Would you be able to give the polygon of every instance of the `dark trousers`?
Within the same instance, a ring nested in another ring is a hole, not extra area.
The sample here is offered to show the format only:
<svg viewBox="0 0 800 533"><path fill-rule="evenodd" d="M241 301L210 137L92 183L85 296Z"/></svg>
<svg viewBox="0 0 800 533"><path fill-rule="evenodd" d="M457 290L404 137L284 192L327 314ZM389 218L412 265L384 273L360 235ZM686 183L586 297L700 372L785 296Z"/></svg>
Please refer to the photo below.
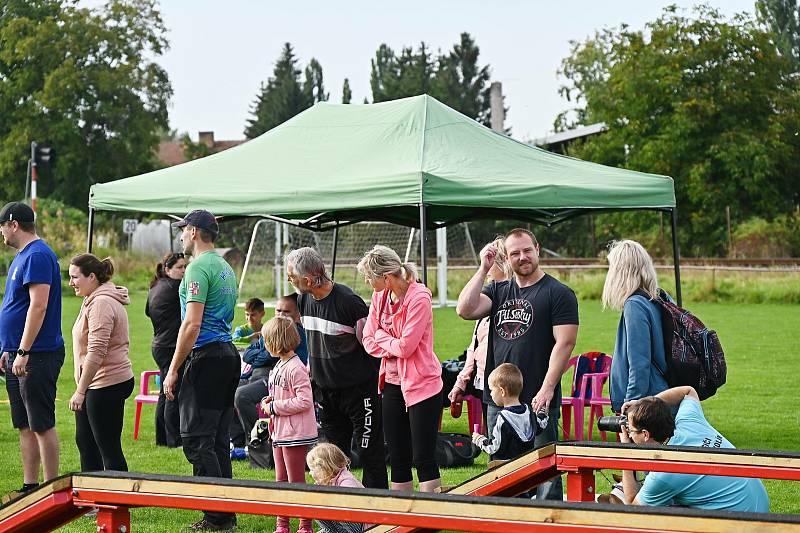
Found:
<svg viewBox="0 0 800 533"><path fill-rule="evenodd" d="M174 392L176 400L168 400L163 391L163 384L170 366L174 352L174 347L154 347L150 348L154 359L159 368L160 374L161 386L155 414L155 426L156 444L160 446L177 447L181 446L180 427L180 416L177 398L179 392L185 364L178 369L178 378Z"/></svg>
<svg viewBox="0 0 800 533"><path fill-rule="evenodd" d="M232 478L232 471L229 446L230 440L229 428L233 417L233 401L240 374L240 358L232 343L212 343L192 351L187 361L179 397L182 442L184 454L192 466L194 476ZM236 518L233 513L204 512L205 520L218 526Z"/></svg>
<svg viewBox="0 0 800 533"><path fill-rule="evenodd" d="M377 378L358 385L343 389L328 389L321 387L315 387L315 396L321 407L320 422L326 440L338 446L347 456L354 446L360 454L363 471L362 484L368 488L388 488L388 477L386 471L381 399L377 391Z"/></svg>
<svg viewBox="0 0 800 533"><path fill-rule="evenodd" d="M423 482L438 479L440 475L435 454L439 420L442 409L441 392L407 408L399 386L386 383L383 392L383 419L388 422L384 428L390 458L393 483L403 483L412 481L412 462L417 471L418 482Z"/></svg>
<svg viewBox="0 0 800 533"><path fill-rule="evenodd" d="M261 399L269 395L266 376L249 383L239 386L235 394L235 398L234 402L238 417L235 421L238 426L238 431L242 433L242 442L248 442L250 438L250 434L258 418L258 411L257 406ZM232 439L235 445L237 444L232 430Z"/></svg>
<svg viewBox="0 0 800 533"><path fill-rule="evenodd" d="M81 471L85 472L106 470L127 471L128 467L121 445L121 436L123 424L125 400L131 395L134 387L134 379L132 378L124 382L107 387L87 390L82 410L75 411L76 427L76 442L80 455Z"/></svg>

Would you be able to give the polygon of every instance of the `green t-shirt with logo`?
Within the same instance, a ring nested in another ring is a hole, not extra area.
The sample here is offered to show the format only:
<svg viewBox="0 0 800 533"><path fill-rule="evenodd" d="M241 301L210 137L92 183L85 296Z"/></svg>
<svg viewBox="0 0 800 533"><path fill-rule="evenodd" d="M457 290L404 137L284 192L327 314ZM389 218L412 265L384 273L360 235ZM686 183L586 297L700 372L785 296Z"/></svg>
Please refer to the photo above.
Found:
<svg viewBox="0 0 800 533"><path fill-rule="evenodd" d="M182 321L186 315L186 306L188 302L200 302L205 304L200 331L193 348L197 348L212 342L231 342L231 330L237 297L237 283L234 271L224 259L214 251L208 251L201 254L189 263L179 289Z"/></svg>

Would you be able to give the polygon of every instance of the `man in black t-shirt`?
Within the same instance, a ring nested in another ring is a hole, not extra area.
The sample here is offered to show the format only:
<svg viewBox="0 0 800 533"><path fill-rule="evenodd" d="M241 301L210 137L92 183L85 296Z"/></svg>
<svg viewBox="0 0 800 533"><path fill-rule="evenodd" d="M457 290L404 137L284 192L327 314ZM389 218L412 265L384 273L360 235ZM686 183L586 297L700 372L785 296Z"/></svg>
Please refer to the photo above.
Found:
<svg viewBox="0 0 800 533"><path fill-rule="evenodd" d="M519 367L523 375L524 383L520 400L525 403L530 402L534 411L548 411L549 425L536 439L536 447L558 440L557 433L561 399L560 380L576 342L578 327L578 306L574 291L540 269L539 262L539 245L532 233L524 229L513 229L505 237L506 254L515 274L509 280L491 283L484 288L485 279L498 250L490 243L481 252L481 266L462 291L458 299L457 312L465 320L475 320L489 316L491 338L488 345L484 380L501 363L512 363ZM537 499L562 499L562 486L560 477L553 481L537 487ZM493 427L499 409L492 401L487 389L483 398L488 405L487 426Z"/></svg>
<svg viewBox="0 0 800 533"><path fill-rule="evenodd" d="M320 421L325 438L347 454L351 451L354 443L363 467L363 485L369 488L388 488L388 477L386 471L380 397L377 384L379 361L366 353L361 343L362 332L368 313L368 308L363 299L347 287L333 282L327 275L322 257L314 249L306 247L291 251L286 258L287 277L300 294L298 298L298 308L306 335L312 383L316 398L321 408Z"/></svg>

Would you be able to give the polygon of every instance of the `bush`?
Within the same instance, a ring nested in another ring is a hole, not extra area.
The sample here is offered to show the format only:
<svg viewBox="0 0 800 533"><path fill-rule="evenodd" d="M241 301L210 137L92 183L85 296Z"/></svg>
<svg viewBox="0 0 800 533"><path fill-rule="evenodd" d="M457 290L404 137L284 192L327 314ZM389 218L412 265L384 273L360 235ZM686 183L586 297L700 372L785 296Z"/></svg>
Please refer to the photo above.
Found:
<svg viewBox="0 0 800 533"><path fill-rule="evenodd" d="M771 221L756 217L749 219L742 223L737 225L733 235L733 256L744 258L772 258L795 257L800 256L800 215L796 212L790 215L783 215Z"/></svg>

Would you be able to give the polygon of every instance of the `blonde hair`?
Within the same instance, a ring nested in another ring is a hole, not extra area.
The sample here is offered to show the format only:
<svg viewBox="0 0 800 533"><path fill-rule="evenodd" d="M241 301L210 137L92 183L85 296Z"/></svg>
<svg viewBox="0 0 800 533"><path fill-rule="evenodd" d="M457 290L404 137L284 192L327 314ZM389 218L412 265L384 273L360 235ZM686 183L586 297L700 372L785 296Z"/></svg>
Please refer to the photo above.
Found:
<svg viewBox="0 0 800 533"><path fill-rule="evenodd" d="M416 266L412 263L402 262L398 254L390 248L380 245L375 245L371 250L367 252L357 265L358 271L363 275L373 279L377 279L387 275L394 275L404 279L410 283L416 280L418 276Z"/></svg>
<svg viewBox="0 0 800 533"><path fill-rule="evenodd" d="M494 261L498 268L503 272L507 279L511 278L514 274L511 265L508 261L505 245L505 237L498 235L492 243L497 251Z"/></svg>
<svg viewBox="0 0 800 533"><path fill-rule="evenodd" d="M656 271L651 257L642 245L632 240L614 241L610 246L608 255L609 267L604 286L602 296L603 308L610 307L618 310L622 309L626 300L635 292L640 289L647 293L651 299L655 299L658 294L657 289L658 285Z"/></svg>
<svg viewBox="0 0 800 533"><path fill-rule="evenodd" d="M336 445L328 443L319 443L307 454L306 461L309 467L318 471L322 476L317 482L322 485L328 485L334 477L336 477L340 471L350 465L350 460Z"/></svg>
<svg viewBox="0 0 800 533"><path fill-rule="evenodd" d="M262 329L262 335L264 340L265 346L269 352L276 355L289 353L295 350L300 344L301 340L295 324L291 318L282 316L276 316L266 322Z"/></svg>
<svg viewBox="0 0 800 533"><path fill-rule="evenodd" d="M521 372L517 366L511 363L503 363L497 367L490 373L488 381L490 388L494 385L504 389L507 395L511 397L517 397L522 392L523 386L523 377Z"/></svg>

